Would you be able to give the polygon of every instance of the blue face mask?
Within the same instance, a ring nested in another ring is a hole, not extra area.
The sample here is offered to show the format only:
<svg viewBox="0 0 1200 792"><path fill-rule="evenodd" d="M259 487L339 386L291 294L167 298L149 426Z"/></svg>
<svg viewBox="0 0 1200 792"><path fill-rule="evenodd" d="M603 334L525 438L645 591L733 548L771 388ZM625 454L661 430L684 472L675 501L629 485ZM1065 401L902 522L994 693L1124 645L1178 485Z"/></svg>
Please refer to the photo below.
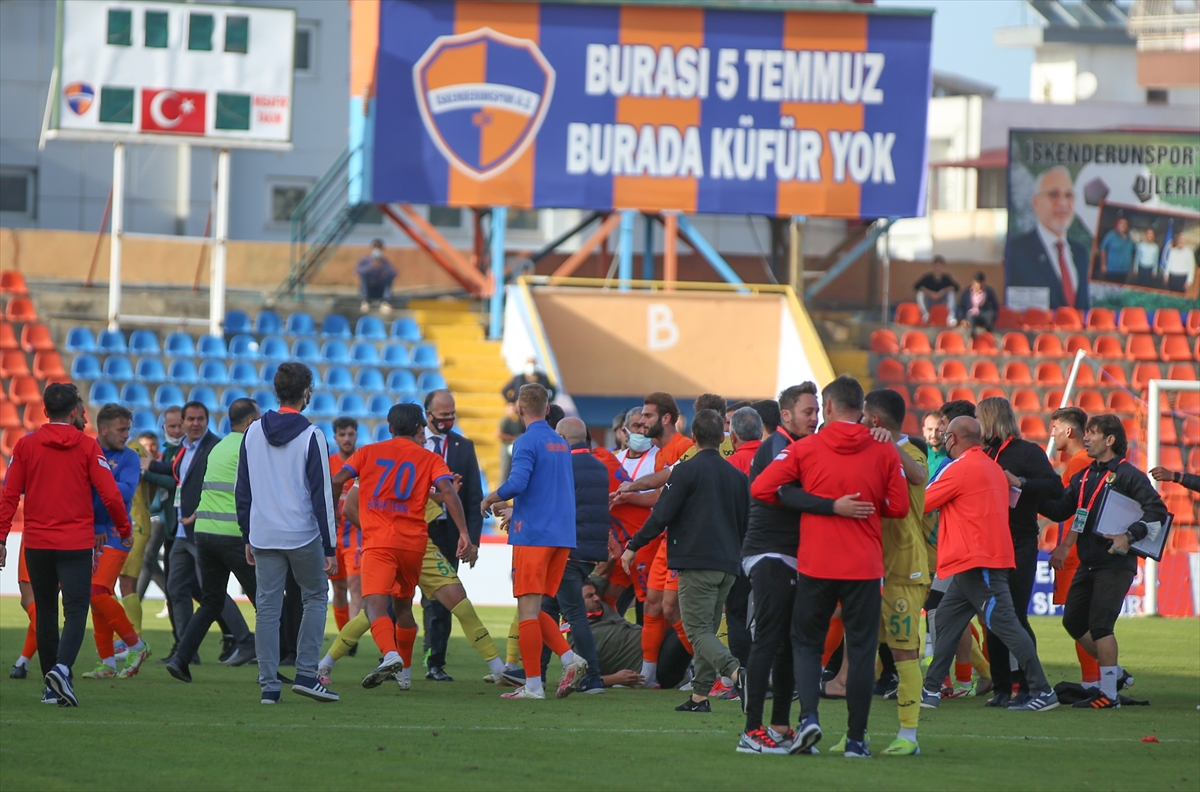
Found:
<svg viewBox="0 0 1200 792"><path fill-rule="evenodd" d="M644 453L650 449L652 445L652 439L642 434L630 433L628 445L630 449L636 453Z"/></svg>

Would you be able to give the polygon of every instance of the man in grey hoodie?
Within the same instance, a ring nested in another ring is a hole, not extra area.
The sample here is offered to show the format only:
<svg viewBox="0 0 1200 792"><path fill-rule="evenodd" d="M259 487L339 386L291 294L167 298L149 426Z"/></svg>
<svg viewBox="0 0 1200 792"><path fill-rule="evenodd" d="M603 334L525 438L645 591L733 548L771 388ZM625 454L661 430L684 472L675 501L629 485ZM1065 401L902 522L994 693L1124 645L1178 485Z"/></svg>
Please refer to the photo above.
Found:
<svg viewBox="0 0 1200 792"><path fill-rule="evenodd" d="M335 522L327 444L324 433L300 414L312 396L312 373L305 364L291 362L281 364L273 380L280 409L268 412L248 429L242 443L235 493L238 522L246 544L247 562L256 567L257 595L256 648L263 705L279 702L281 683L278 677L280 620L284 588L289 568L302 591L303 612L297 645L296 676L292 691L318 701L338 701L338 696L317 681L317 669L326 618L328 575L337 572L334 539Z"/></svg>

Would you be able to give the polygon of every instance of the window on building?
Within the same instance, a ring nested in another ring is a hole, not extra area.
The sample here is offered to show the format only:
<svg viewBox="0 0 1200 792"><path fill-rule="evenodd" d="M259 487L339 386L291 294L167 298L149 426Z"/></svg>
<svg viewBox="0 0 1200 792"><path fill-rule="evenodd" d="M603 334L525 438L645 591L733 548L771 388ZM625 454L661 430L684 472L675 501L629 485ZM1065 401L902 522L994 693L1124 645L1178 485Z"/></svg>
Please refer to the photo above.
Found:
<svg viewBox="0 0 1200 792"><path fill-rule="evenodd" d="M145 23L144 44L146 48L168 48L169 24L169 13L161 11L146 11L144 19Z"/></svg>
<svg viewBox="0 0 1200 792"><path fill-rule="evenodd" d="M1167 105L1169 101L1168 91L1165 89L1147 89L1146 94L1146 103L1153 105Z"/></svg>
<svg viewBox="0 0 1200 792"><path fill-rule="evenodd" d="M279 223L288 223L296 209L308 194L310 185L293 183L281 184L270 184L270 204L272 221Z"/></svg>
<svg viewBox="0 0 1200 792"><path fill-rule="evenodd" d="M998 168L978 169L976 207L982 209L1005 208L1007 204L1007 174L1005 169Z"/></svg>
<svg viewBox="0 0 1200 792"><path fill-rule="evenodd" d="M216 95L216 110L214 127L218 129L247 131L250 129L251 97L247 94L235 94L219 92Z"/></svg>
<svg viewBox="0 0 1200 792"><path fill-rule="evenodd" d="M117 46L132 46L132 11L127 9L109 9L107 15L107 44Z"/></svg>
<svg viewBox="0 0 1200 792"><path fill-rule="evenodd" d="M188 50L207 51L212 51L212 39L214 28L214 18L211 14L191 13L189 17L188 44Z"/></svg>
<svg viewBox="0 0 1200 792"><path fill-rule="evenodd" d="M430 206L428 210L428 218L430 223L436 227L449 228L461 228L463 223L462 216L462 209L457 207L434 206Z"/></svg>
<svg viewBox="0 0 1200 792"><path fill-rule="evenodd" d="M509 209L507 220L507 228L519 230L537 230L540 226L540 211L533 209Z"/></svg>
<svg viewBox="0 0 1200 792"><path fill-rule="evenodd" d="M248 50L249 20L248 16L227 16L225 24L225 43L224 48L225 52L246 54Z"/></svg>
<svg viewBox="0 0 1200 792"><path fill-rule="evenodd" d="M309 21L298 21L295 31L293 65L295 74L301 76L310 76L315 75L317 66L317 38L318 28L317 23Z"/></svg>
<svg viewBox="0 0 1200 792"><path fill-rule="evenodd" d="M134 116L134 90L130 88L105 87L101 87L99 117L100 122L132 124Z"/></svg>
<svg viewBox="0 0 1200 792"><path fill-rule="evenodd" d="M34 172L30 170L10 168L2 168L0 172L0 212L21 214L29 216L33 216L34 196Z"/></svg>

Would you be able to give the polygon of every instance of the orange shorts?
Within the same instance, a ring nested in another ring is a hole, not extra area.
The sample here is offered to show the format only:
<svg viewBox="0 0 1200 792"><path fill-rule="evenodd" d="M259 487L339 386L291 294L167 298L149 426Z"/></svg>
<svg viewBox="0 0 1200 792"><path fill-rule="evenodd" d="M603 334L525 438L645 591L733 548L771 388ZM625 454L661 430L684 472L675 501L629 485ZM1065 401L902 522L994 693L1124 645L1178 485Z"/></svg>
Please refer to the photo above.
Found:
<svg viewBox="0 0 1200 792"><path fill-rule="evenodd" d="M114 593L117 580L123 568L129 553L128 551L105 546L99 554L94 556L93 563L92 588L94 594L99 587L109 594Z"/></svg>
<svg viewBox="0 0 1200 792"><path fill-rule="evenodd" d="M18 582L30 583L29 575L26 564L24 544L23 543L19 554L18 569Z"/></svg>
<svg viewBox="0 0 1200 792"><path fill-rule="evenodd" d="M381 547L361 549L361 581L362 595L387 595L402 599L411 599L419 582L425 551Z"/></svg>
<svg viewBox="0 0 1200 792"><path fill-rule="evenodd" d="M645 602L652 566L664 536L660 535L637 552L632 567L632 580L637 601Z"/></svg>
<svg viewBox="0 0 1200 792"><path fill-rule="evenodd" d="M660 544L650 569L648 584L648 588L660 591L678 591L678 571L667 569L667 547L664 539Z"/></svg>
<svg viewBox="0 0 1200 792"><path fill-rule="evenodd" d="M330 580L344 580L351 576L361 575L361 569L362 547L355 545L346 548L339 543L335 550L338 566L338 570L336 574L330 576Z"/></svg>
<svg viewBox="0 0 1200 792"><path fill-rule="evenodd" d="M1052 602L1056 605L1065 605L1068 592L1076 572L1080 564L1076 546L1072 545L1070 549L1062 570L1055 570L1054 590Z"/></svg>
<svg viewBox="0 0 1200 792"><path fill-rule="evenodd" d="M610 585L624 588L629 586L633 583L630 574L625 571L618 559L613 565L608 574L607 579Z"/></svg>
<svg viewBox="0 0 1200 792"><path fill-rule="evenodd" d="M538 594L555 597L559 588L570 552L569 548L526 546L514 546L512 566L513 578L513 596L518 597L530 594Z"/></svg>

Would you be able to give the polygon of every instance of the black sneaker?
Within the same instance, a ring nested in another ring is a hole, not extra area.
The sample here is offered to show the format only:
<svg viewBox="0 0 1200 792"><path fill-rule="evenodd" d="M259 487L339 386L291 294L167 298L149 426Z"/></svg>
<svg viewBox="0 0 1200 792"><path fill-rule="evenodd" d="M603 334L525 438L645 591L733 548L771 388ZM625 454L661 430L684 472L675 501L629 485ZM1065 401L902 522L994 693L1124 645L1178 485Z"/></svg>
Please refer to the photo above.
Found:
<svg viewBox="0 0 1200 792"><path fill-rule="evenodd" d="M740 666L737 670L732 692L739 698L743 714L745 714L747 705L746 686L745 676L747 672L745 667Z"/></svg>
<svg viewBox="0 0 1200 792"><path fill-rule="evenodd" d="M430 666L425 677L426 680L438 682L452 682L454 681L452 676L445 672L444 668L437 666Z"/></svg>
<svg viewBox="0 0 1200 792"><path fill-rule="evenodd" d="M898 678L890 674L884 673L878 678L873 689L873 696L887 698L888 691L895 691L898 687Z"/></svg>
<svg viewBox="0 0 1200 792"><path fill-rule="evenodd" d="M1110 699L1103 693L1099 689L1095 689L1090 697L1072 704L1072 708L1089 709L1097 709L1120 708L1120 704L1119 697L1115 700Z"/></svg>
<svg viewBox="0 0 1200 792"><path fill-rule="evenodd" d="M1126 670L1122 668L1122 672L1117 683L1117 691L1127 690L1135 684L1135 677Z"/></svg>
<svg viewBox="0 0 1200 792"><path fill-rule="evenodd" d="M219 664L226 664L231 655L237 650L237 642L231 634L223 634L223 647L218 659Z"/></svg>
<svg viewBox="0 0 1200 792"><path fill-rule="evenodd" d="M711 707L707 698L697 703L693 698L689 697L684 703L676 707L674 711L684 712L711 713Z"/></svg>
<svg viewBox="0 0 1200 792"><path fill-rule="evenodd" d="M193 681L187 665L180 663L174 659L166 665L166 669L170 676L177 680L188 683Z"/></svg>
<svg viewBox="0 0 1200 792"><path fill-rule="evenodd" d="M997 692L992 698L985 703L984 707L1001 708L1008 708L1012 700L1011 694Z"/></svg>
<svg viewBox="0 0 1200 792"><path fill-rule="evenodd" d="M46 674L44 679L46 686L54 692L60 707L78 707L78 701L76 697L69 677L63 674L55 667Z"/></svg>
<svg viewBox="0 0 1200 792"><path fill-rule="evenodd" d="M14 679L23 679L27 678L27 665L16 665L15 663L10 672L9 678Z"/></svg>
<svg viewBox="0 0 1200 792"><path fill-rule="evenodd" d="M50 704L54 705L58 703L58 699L55 693L47 686L44 690L40 703L45 704Z"/></svg>

